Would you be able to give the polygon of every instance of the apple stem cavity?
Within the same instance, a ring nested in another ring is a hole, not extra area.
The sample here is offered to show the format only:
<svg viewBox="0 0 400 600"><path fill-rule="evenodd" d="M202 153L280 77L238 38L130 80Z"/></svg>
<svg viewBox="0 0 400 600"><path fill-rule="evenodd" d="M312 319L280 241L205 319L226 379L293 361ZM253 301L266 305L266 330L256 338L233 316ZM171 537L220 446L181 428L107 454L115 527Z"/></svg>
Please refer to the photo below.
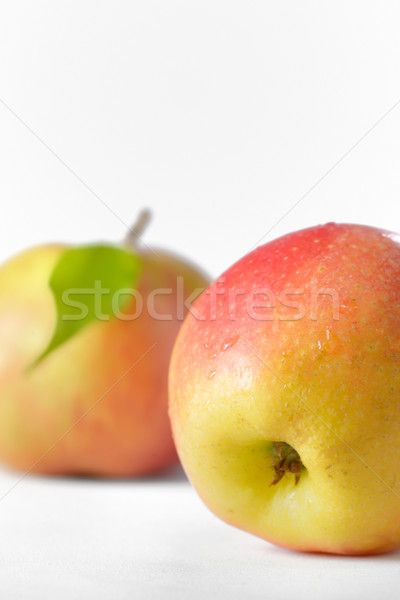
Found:
<svg viewBox="0 0 400 600"><path fill-rule="evenodd" d="M305 468L297 451L291 446L285 442L273 442L271 449L272 461L272 466L275 472L274 478L270 485L271 486L276 485L286 473L293 473L295 477L295 485L297 485L300 479L301 473Z"/></svg>
<svg viewBox="0 0 400 600"><path fill-rule="evenodd" d="M124 244L134 249L137 249L140 238L143 233L147 227L151 219L151 211L148 209L144 209L140 211L140 212L135 223L129 230L124 240Z"/></svg>

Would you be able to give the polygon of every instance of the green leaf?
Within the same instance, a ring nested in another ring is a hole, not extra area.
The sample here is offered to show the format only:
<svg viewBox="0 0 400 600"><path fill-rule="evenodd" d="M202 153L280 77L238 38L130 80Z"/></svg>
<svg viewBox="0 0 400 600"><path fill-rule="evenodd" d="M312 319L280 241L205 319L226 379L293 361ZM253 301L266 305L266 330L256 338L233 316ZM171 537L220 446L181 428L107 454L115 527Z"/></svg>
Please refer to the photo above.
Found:
<svg viewBox="0 0 400 600"><path fill-rule="evenodd" d="M36 365L57 348L66 342L93 321L108 321L123 311L124 306L132 299L132 293L128 292L135 287L139 278L141 269L141 260L139 256L128 250L113 246L98 245L72 248L67 250L63 253L50 276L49 285L53 293L57 311L57 322L53 336L49 344L42 354L38 357L32 366Z"/></svg>

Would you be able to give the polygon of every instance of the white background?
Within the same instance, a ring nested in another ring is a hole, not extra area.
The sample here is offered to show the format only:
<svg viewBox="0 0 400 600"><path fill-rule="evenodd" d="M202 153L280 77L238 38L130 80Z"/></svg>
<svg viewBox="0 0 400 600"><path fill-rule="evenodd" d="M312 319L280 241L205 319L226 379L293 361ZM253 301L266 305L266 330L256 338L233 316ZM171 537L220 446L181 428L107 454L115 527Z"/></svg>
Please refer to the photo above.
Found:
<svg viewBox="0 0 400 600"><path fill-rule="evenodd" d="M144 236L145 243L172 249L202 266L213 278L254 246L289 231L327 221L358 222L400 231L400 6L398 2L204 1L42 1L0 1L0 260L27 246L48 241L84 242L121 239L141 208L150 207L154 220ZM0 575L6 598L84 598L200 598L224 596L232 598L373 598L384 589L386 598L396 598L400 584L399 553L367 560L297 555L274 547L222 524L206 510L180 473L165 479L124 483L54 480L27 477L10 491L18 476L5 472L0 476L0 521Z"/></svg>

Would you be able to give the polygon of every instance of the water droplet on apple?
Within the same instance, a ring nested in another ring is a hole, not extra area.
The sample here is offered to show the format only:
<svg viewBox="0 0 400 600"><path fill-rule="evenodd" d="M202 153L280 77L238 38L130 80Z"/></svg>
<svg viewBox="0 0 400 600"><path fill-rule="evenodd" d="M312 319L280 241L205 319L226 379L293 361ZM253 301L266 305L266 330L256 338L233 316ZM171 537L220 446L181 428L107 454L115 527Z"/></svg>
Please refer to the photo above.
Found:
<svg viewBox="0 0 400 600"><path fill-rule="evenodd" d="M216 358L217 354L216 352L212 352L214 353L209 354L208 358L212 359Z"/></svg>
<svg viewBox="0 0 400 600"><path fill-rule="evenodd" d="M224 352L233 346L238 341L239 337L240 336L236 334L230 338L226 339L223 343L220 350Z"/></svg>
<svg viewBox="0 0 400 600"><path fill-rule="evenodd" d="M209 372L208 375L208 379L212 379L215 375L216 374L216 370L213 370Z"/></svg>
<svg viewBox="0 0 400 600"><path fill-rule="evenodd" d="M320 340L317 341L317 342L319 350L322 350L322 345Z"/></svg>
<svg viewBox="0 0 400 600"><path fill-rule="evenodd" d="M393 341L389 344L389 346L391 351L395 352L399 352L400 350L400 340L398 339Z"/></svg>

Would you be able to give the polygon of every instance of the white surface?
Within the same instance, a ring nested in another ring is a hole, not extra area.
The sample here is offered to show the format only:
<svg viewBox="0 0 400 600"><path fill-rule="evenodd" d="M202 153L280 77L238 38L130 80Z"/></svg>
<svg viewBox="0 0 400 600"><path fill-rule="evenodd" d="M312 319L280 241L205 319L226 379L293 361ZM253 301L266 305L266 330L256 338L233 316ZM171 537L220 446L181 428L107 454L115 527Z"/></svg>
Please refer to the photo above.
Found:
<svg viewBox="0 0 400 600"><path fill-rule="evenodd" d="M294 553L274 546L222 523L203 506L186 479L177 471L164 478L125 482L107 482L94 480L26 478L1 502L0 519L1 534L0 559L0 578L4 595L8 599L87 598L129 600L133 598L157 600L179 600L211 598L236 600L273 598L277 600L321 600L379 598L384 588L386 600L397 599L400 582L400 552L374 558L350 558ZM4 494L17 480L10 473L0 473L0 493Z"/></svg>
<svg viewBox="0 0 400 600"><path fill-rule="evenodd" d="M52 240L79 242L121 238L141 207L149 206L155 218L144 238L147 243L168 247L191 258L215 276L259 242L298 228L330 220L366 223L400 231L400 154L399 3L338 0L334 2L181 0L111 1L2 0L0 10L0 260L31 244ZM304 556L280 550L222 524L205 509L187 483L179 479L120 482L26 478L0 502L0 578L4 597L22 599L62 597L69 598L300 598L398 598L400 554L368 559ZM12 486L17 476L5 472L0 479L2 495Z"/></svg>

